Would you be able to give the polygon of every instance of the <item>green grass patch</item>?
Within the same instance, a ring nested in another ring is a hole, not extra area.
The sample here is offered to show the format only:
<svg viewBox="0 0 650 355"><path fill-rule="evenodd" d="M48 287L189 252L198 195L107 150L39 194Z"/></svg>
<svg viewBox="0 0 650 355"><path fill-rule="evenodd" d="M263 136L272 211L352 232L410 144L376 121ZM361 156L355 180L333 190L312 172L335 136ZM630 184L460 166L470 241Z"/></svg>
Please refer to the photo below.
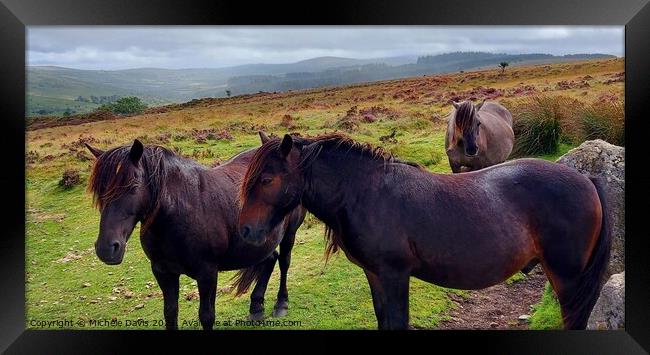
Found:
<svg viewBox="0 0 650 355"><path fill-rule="evenodd" d="M519 282L526 279L527 276L523 273L522 272L518 272L512 276L505 281L507 285L511 285L515 283Z"/></svg>
<svg viewBox="0 0 650 355"><path fill-rule="evenodd" d="M563 323L559 304L552 288L548 282L547 282L541 302L533 306L533 312L530 318L530 329L538 330L555 329L562 329Z"/></svg>

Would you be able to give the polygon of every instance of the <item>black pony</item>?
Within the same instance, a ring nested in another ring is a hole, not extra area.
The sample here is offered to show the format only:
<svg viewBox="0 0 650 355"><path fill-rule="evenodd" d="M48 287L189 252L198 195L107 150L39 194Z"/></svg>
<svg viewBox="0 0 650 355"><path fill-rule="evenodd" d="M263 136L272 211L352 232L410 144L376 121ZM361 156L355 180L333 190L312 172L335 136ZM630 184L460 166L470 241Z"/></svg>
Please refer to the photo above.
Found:
<svg viewBox="0 0 650 355"><path fill-rule="evenodd" d="M200 299L199 318L203 329L212 329L215 318L215 302L218 271L245 269L238 273L236 282L237 294L242 294L257 280L256 285L251 295L250 319L263 318L264 295L268 281L278 258L281 272L281 282L273 316L283 316L288 310L287 273L296 231L303 221L306 212L298 205L272 229L254 239L243 239L239 237L237 221L239 213L238 193L242 179L250 161L257 149L252 149L239 154L220 166L208 168L193 161L179 156L160 146L144 146L136 139L132 146L121 146L104 152L87 146L96 158L88 188L101 212L99 235L95 245L96 253L100 260L111 265L121 263L127 242L136 224L141 221L140 239L143 249L150 261L153 273L163 293L166 329L177 329L179 277L182 273L198 281ZM260 133L263 142L269 138ZM274 251L279 244L280 254Z"/></svg>
<svg viewBox="0 0 650 355"><path fill-rule="evenodd" d="M256 239L281 223L292 210L301 204L327 225L329 244L328 251L343 250L350 261L363 268L369 282L379 329L404 329L408 328L409 280L411 276L445 287L461 289L480 289L502 282L533 261L539 261L557 295L566 329L583 329L599 294L601 279L608 263L611 235L601 180L591 180L568 167L538 159L521 159L462 174L432 174L416 164L399 161L380 149L373 149L338 135L304 138L285 135L283 140L275 139L266 143L255 153L241 190L242 209L239 224L244 238Z"/></svg>

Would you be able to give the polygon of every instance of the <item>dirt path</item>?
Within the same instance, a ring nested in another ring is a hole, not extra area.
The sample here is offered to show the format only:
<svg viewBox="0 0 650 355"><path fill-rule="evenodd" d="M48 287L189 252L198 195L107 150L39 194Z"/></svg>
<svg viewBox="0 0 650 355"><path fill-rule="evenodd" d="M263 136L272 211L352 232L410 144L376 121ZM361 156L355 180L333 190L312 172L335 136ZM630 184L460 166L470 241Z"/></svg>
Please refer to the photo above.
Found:
<svg viewBox="0 0 650 355"><path fill-rule="evenodd" d="M468 299L453 295L452 296L458 307L450 313L451 319L440 323L438 329L528 329L528 322L518 320L519 316L531 314L530 306L540 301L547 280L540 267L537 267L528 274L526 278L510 285L504 283L479 291L471 291Z"/></svg>

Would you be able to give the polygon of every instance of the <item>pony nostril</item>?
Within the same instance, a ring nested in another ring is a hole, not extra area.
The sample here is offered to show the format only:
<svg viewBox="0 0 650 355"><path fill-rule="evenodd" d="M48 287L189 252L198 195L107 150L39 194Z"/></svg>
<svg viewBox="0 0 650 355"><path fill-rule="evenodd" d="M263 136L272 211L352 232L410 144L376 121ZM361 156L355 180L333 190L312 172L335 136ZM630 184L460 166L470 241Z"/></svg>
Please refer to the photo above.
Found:
<svg viewBox="0 0 650 355"><path fill-rule="evenodd" d="M118 242L114 242L112 245L112 254L114 255L120 250L121 244Z"/></svg>

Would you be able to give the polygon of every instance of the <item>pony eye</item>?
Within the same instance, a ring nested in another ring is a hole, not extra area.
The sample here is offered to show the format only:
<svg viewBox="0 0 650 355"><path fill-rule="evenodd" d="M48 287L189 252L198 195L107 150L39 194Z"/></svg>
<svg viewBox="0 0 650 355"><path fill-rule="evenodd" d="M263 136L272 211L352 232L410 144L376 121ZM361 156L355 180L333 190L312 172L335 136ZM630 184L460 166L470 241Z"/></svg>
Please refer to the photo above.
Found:
<svg viewBox="0 0 650 355"><path fill-rule="evenodd" d="M272 182L272 178L264 178L261 180L262 184L263 185L267 185L271 183Z"/></svg>

